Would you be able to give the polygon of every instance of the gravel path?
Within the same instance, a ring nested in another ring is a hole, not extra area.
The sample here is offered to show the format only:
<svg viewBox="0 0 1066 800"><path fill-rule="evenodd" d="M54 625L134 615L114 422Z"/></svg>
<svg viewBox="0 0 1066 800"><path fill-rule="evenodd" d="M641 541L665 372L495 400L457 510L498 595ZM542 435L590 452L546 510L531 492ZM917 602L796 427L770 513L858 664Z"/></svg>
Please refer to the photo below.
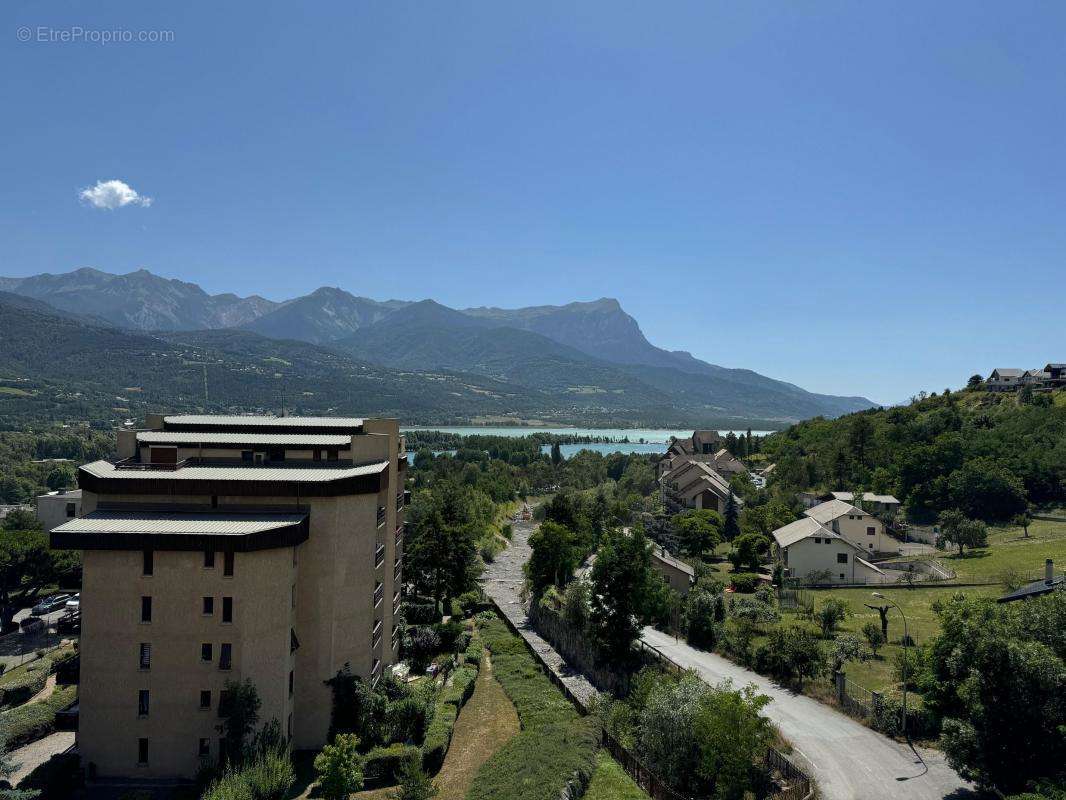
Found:
<svg viewBox="0 0 1066 800"><path fill-rule="evenodd" d="M60 731L12 751L10 755L11 762L19 766L8 780L14 787L38 766L49 760L53 756L65 751L74 745L76 734L72 731Z"/></svg>
<svg viewBox="0 0 1066 800"><path fill-rule="evenodd" d="M812 698L784 689L766 678L715 654L695 649L665 633L649 627L644 629L643 640L682 666L696 670L707 683L716 684L730 678L737 687L753 683L773 701L763 710L792 744L812 765L823 799L833 800L962 800L979 796L947 765L942 752L920 749L926 765L918 762L908 747L884 736Z"/></svg>
<svg viewBox="0 0 1066 800"><path fill-rule="evenodd" d="M488 565L481 578L485 593L490 596L523 637L547 665L564 683L581 703L586 705L598 692L581 672L571 668L559 653L529 626L526 611L519 598L524 577L522 569L532 554L527 540L538 525L531 521L520 521L513 524L513 535L510 545L498 554L494 562Z"/></svg>

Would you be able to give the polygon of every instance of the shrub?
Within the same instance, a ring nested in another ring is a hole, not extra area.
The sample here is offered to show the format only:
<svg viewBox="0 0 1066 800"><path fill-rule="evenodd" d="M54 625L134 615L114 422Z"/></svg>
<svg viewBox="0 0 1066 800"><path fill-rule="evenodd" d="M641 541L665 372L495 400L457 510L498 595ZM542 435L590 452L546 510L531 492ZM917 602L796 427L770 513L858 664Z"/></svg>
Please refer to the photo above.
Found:
<svg viewBox="0 0 1066 800"><path fill-rule="evenodd" d="M476 667L466 665L454 670L451 676L451 684L445 690L442 696L442 702L453 704L459 709L465 704L473 692L478 672Z"/></svg>
<svg viewBox="0 0 1066 800"><path fill-rule="evenodd" d="M690 644L695 647L711 650L715 647L718 636L718 628L715 621L717 598L709 592L697 588L688 596L687 617L687 639Z"/></svg>
<svg viewBox="0 0 1066 800"><path fill-rule="evenodd" d="M461 614L466 618L473 614L483 601L483 597L480 590L472 590L461 594L457 599Z"/></svg>
<svg viewBox="0 0 1066 800"><path fill-rule="evenodd" d="M903 732L901 725L903 717L902 712L902 703L899 697L889 695L883 697L878 705L874 708L870 725L875 729L890 736L901 736ZM923 707L915 708L913 704L908 704L907 721L907 731L912 738L925 739L935 739L940 733L940 720L935 714Z"/></svg>
<svg viewBox="0 0 1066 800"><path fill-rule="evenodd" d="M245 781L251 792L251 796L256 800L280 800L284 797L295 782L295 772L287 751L283 749L275 749L258 755L250 762L246 763L241 769Z"/></svg>
<svg viewBox="0 0 1066 800"><path fill-rule="evenodd" d="M45 700L20 706L4 713L1 719L7 749L13 749L39 739L55 731L55 721L56 713L73 703L77 696L77 689L73 687L64 687L56 689L50 697Z"/></svg>
<svg viewBox="0 0 1066 800"><path fill-rule="evenodd" d="M770 630L766 643L760 646L753 657L756 670L774 677L783 682L797 682L801 687L805 678L813 678L824 672L826 665L826 656L821 643L814 632L804 627L793 626L788 628L775 628Z"/></svg>
<svg viewBox="0 0 1066 800"><path fill-rule="evenodd" d="M322 796L328 800L346 800L348 795L361 789L363 782L363 759L358 750L360 740L356 735L342 734L337 736L332 744L326 745L314 760L314 767L318 777L318 783Z"/></svg>
<svg viewBox="0 0 1066 800"><path fill-rule="evenodd" d="M384 748L375 748L370 751L365 758L364 769L364 782L379 786L392 785L398 783L407 763L413 760L420 763L423 754L419 747L411 745L398 743Z"/></svg>
<svg viewBox="0 0 1066 800"><path fill-rule="evenodd" d="M409 760L403 764L400 776L400 784L398 792L393 794L393 800L430 800L439 793L430 779L425 773L417 760Z"/></svg>
<svg viewBox="0 0 1066 800"><path fill-rule="evenodd" d="M431 624L439 622L441 618L435 602L416 602L406 601L403 606L404 616L408 624L414 625Z"/></svg>
<svg viewBox="0 0 1066 800"><path fill-rule="evenodd" d="M433 655L439 650L441 643L439 635L430 627L421 626L410 629L410 640L408 651L411 663L411 668L414 673L423 673Z"/></svg>
<svg viewBox="0 0 1066 800"><path fill-rule="evenodd" d="M817 621L821 628L823 637L830 638L835 632L840 623L844 621L850 614L850 609L843 600L833 597L829 597L817 614Z"/></svg>
<svg viewBox="0 0 1066 800"><path fill-rule="evenodd" d="M740 572L736 573L732 573L730 577L730 583L735 592L742 593L750 593L755 591L760 579L758 575L754 573L749 573Z"/></svg>
<svg viewBox="0 0 1066 800"><path fill-rule="evenodd" d="M427 704L423 699L412 697L403 697L387 704L386 713L386 728L388 732L388 742L393 743L420 741L424 738L427 725Z"/></svg>
<svg viewBox="0 0 1066 800"><path fill-rule="evenodd" d="M440 769L447 751L458 712L457 706L449 703L438 703L435 707L434 716L427 730L423 746L423 769L430 774L434 774Z"/></svg>
<svg viewBox="0 0 1066 800"><path fill-rule="evenodd" d="M24 703L43 689L53 666L52 660L48 658L41 658L28 664L19 672L13 672L6 676L1 688L2 696L0 703L5 706L17 706Z"/></svg>
<svg viewBox="0 0 1066 800"><path fill-rule="evenodd" d="M474 637L470 642L464 653L464 658L466 663L476 665L480 665L484 651L484 646L480 640Z"/></svg>
<svg viewBox="0 0 1066 800"><path fill-rule="evenodd" d="M459 638L465 631L463 624L456 621L451 621L447 623L440 623L433 625L432 629L437 635L439 639L439 650L443 652L455 652L457 643Z"/></svg>

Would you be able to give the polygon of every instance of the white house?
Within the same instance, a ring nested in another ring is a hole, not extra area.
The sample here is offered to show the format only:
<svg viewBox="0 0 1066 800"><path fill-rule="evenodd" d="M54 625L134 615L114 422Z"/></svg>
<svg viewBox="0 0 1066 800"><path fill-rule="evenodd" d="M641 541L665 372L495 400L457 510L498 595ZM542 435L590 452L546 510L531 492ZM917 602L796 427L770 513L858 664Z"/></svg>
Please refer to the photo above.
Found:
<svg viewBox="0 0 1066 800"><path fill-rule="evenodd" d="M868 554L898 552L898 546L895 540L885 532L883 523L873 515L842 500L835 499L815 506L805 511L805 515L828 527Z"/></svg>
<svg viewBox="0 0 1066 800"><path fill-rule="evenodd" d="M81 512L82 491L78 490L60 490L47 493L36 498L36 516L46 533L76 517L80 516Z"/></svg>
<svg viewBox="0 0 1066 800"><path fill-rule="evenodd" d="M871 492L864 492L862 498L863 507L869 511L897 511L901 504L899 500L891 495L876 494ZM820 497L824 502L835 499L854 504L854 493L845 491L834 491Z"/></svg>
<svg viewBox="0 0 1066 800"><path fill-rule="evenodd" d="M865 560L863 550L811 517L805 517L773 531L778 562L787 570L786 576L805 581L816 575L819 582L826 581L832 583L866 583L884 576L882 570Z"/></svg>

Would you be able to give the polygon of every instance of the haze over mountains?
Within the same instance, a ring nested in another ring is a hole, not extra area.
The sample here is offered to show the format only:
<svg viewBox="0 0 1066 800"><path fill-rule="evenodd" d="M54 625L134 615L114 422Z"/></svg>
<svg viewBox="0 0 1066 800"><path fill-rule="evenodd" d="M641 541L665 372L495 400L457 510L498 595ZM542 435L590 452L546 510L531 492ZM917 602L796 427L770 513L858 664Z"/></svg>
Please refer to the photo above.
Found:
<svg viewBox="0 0 1066 800"><path fill-rule="evenodd" d="M195 284L163 278L142 269L122 276L87 268L60 275L45 274L24 278L0 278L0 290L45 304L22 312L38 314L38 324L48 316L44 309L53 309L57 316L92 329L113 326L175 342L177 332L226 331L228 336L210 338L216 345L223 339L230 354L253 355L273 348L278 354L306 342L300 353L322 352L316 363L327 364L338 355L346 356L345 369L359 363L390 371L470 375L470 386L488 380L502 399L484 410L463 401L469 413L533 415L561 420L601 419L712 424L716 421L788 422L819 415L835 416L874 405L866 398L818 395L745 369L730 369L706 363L684 352L663 350L648 342L636 321L613 299L516 309L482 308L454 310L433 301L371 300L329 286L281 303L255 296L211 295ZM430 402L442 404L438 417L455 419L446 396ZM258 337L278 340L265 350Z"/></svg>

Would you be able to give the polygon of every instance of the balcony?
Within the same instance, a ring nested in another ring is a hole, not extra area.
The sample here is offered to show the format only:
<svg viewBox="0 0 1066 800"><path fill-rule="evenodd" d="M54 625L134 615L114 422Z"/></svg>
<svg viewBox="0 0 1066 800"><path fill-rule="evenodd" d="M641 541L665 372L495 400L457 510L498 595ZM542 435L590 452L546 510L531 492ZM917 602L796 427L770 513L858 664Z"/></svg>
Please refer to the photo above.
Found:
<svg viewBox="0 0 1066 800"><path fill-rule="evenodd" d="M378 528L385 524L386 518L386 508L383 506L379 506L377 510L376 524Z"/></svg>
<svg viewBox="0 0 1066 800"><path fill-rule="evenodd" d="M404 535L404 525L405 524L401 523L396 526L394 540L396 545L398 546L402 543Z"/></svg>
<svg viewBox="0 0 1066 800"><path fill-rule="evenodd" d="M394 594L393 601L392 610L393 608L393 614L397 613L401 604L401 592L397 590ZM394 632L395 635L395 629Z"/></svg>
<svg viewBox="0 0 1066 800"><path fill-rule="evenodd" d="M375 608L383 602L384 594L384 587L383 583L379 581L376 584L374 592L374 606Z"/></svg>
<svg viewBox="0 0 1066 800"><path fill-rule="evenodd" d="M382 620L376 620L372 630L372 649L377 649L381 644L382 638L383 624Z"/></svg>
<svg viewBox="0 0 1066 800"><path fill-rule="evenodd" d="M384 543L379 543L376 548L375 555L375 569L381 567L385 560L385 553L386 549Z"/></svg>
<svg viewBox="0 0 1066 800"><path fill-rule="evenodd" d="M402 512L404 505L404 497L403 493L397 493L396 498L396 512Z"/></svg>

